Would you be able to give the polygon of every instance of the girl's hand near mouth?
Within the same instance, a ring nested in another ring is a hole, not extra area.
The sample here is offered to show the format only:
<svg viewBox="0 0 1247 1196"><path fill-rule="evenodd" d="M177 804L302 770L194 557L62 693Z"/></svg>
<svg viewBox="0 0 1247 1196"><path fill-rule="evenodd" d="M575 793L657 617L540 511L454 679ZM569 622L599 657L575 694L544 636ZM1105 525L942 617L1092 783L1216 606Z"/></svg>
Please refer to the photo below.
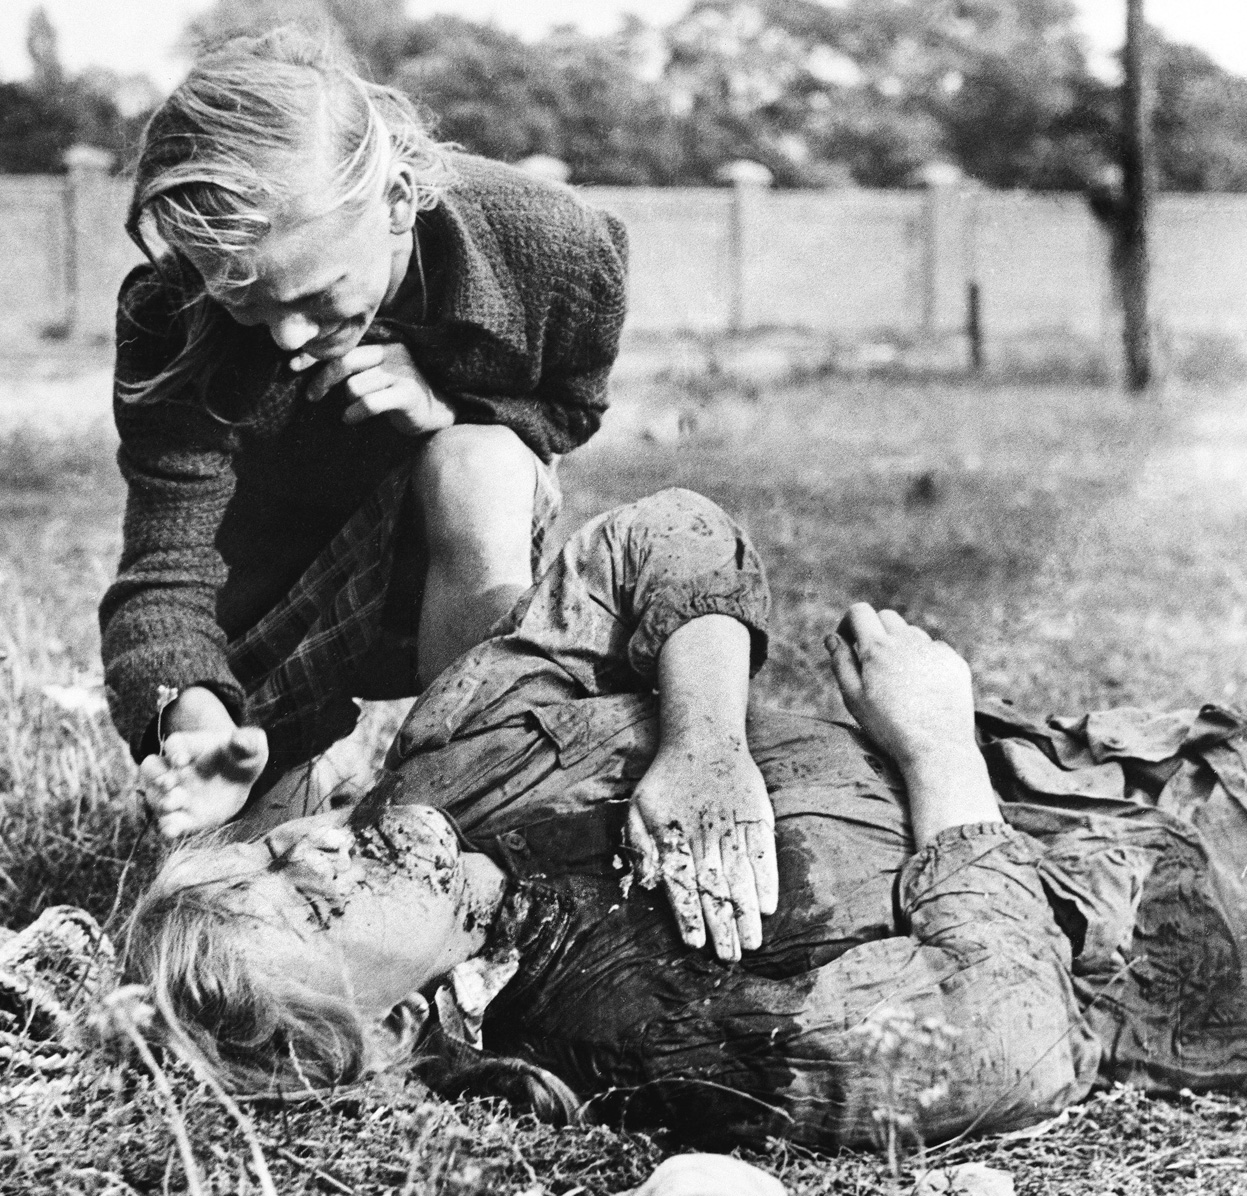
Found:
<svg viewBox="0 0 1247 1196"><path fill-rule="evenodd" d="M413 436L428 434L451 426L455 421L454 409L434 390L417 368L407 348L400 343L357 346L340 357L321 363L309 353L301 352L290 360L290 368L297 373L322 363L322 369L310 384L307 395L308 401L319 402L334 387L342 382L353 401L343 413L343 422L353 425L383 413L398 431Z"/></svg>

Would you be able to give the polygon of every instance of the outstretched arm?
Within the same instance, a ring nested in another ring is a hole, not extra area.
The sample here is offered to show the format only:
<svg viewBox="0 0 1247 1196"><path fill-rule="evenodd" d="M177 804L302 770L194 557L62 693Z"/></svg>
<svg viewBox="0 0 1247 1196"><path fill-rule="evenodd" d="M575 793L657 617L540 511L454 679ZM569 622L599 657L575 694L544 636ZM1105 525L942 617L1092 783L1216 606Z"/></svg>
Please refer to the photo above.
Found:
<svg viewBox="0 0 1247 1196"><path fill-rule="evenodd" d="M744 624L726 615L705 615L673 631L659 652L660 735L658 753L634 792L627 825L629 842L640 858L641 884L663 883L685 943L700 949L710 939L719 958L738 961L742 951L761 947L761 915L775 913L778 897L773 812L763 779L750 754L745 735L751 636Z"/></svg>

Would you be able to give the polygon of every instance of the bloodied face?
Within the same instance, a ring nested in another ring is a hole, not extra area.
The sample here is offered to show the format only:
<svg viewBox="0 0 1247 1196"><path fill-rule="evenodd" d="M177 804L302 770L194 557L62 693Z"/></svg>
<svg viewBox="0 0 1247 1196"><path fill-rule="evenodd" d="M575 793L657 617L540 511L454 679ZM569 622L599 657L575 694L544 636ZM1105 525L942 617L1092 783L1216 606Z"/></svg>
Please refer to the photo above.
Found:
<svg viewBox="0 0 1247 1196"><path fill-rule="evenodd" d="M321 993L350 999L364 1018L382 1018L398 1003L480 951L502 894L502 875L483 855L462 852L457 836L445 817L429 807L407 806L384 811L376 824L357 831L348 830L337 812L282 825L261 841L186 854L174 863L170 882L180 889L202 884L228 886L247 954L268 974Z"/></svg>

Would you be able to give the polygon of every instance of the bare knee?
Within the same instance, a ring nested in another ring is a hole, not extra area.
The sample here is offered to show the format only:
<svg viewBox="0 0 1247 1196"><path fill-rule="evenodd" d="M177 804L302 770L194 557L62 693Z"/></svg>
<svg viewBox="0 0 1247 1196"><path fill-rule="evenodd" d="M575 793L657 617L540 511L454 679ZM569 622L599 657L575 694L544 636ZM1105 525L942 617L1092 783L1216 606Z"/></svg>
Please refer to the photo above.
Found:
<svg viewBox="0 0 1247 1196"><path fill-rule="evenodd" d="M508 428L495 425L457 425L430 436L415 464L415 480L421 503L426 538L432 565L450 570L490 575L528 567L536 476L536 460L530 449Z"/></svg>

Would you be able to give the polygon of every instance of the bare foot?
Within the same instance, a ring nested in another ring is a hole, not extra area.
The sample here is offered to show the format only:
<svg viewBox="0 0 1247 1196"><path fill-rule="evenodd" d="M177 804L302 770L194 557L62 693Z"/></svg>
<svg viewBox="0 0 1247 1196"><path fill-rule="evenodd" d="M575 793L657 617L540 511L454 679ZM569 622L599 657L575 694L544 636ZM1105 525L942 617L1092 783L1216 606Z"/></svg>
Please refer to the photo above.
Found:
<svg viewBox="0 0 1247 1196"><path fill-rule="evenodd" d="M241 810L268 760L267 737L261 728L248 726L224 730L182 731L168 735L162 755L148 755L139 769L147 787L146 802L157 819L159 832L168 839L222 825Z"/></svg>

